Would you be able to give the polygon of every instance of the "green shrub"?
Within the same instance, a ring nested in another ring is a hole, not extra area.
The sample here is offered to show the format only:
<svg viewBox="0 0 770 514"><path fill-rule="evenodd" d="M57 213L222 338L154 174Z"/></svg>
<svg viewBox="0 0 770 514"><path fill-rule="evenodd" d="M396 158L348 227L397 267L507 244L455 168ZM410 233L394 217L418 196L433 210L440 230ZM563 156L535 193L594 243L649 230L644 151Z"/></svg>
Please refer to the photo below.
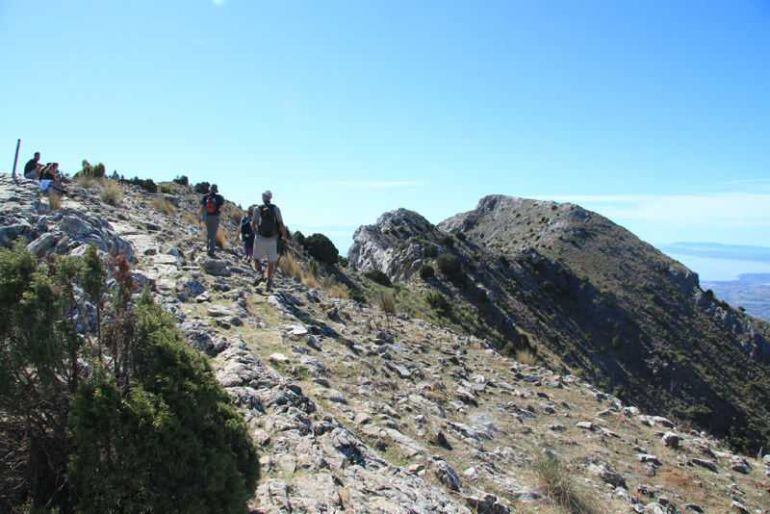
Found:
<svg viewBox="0 0 770 514"><path fill-rule="evenodd" d="M387 287L392 287L392 283L388 275L383 272L379 270L372 270L365 273L364 272L364 276L374 282Z"/></svg>
<svg viewBox="0 0 770 514"><path fill-rule="evenodd" d="M330 265L335 265L339 259L339 253L332 241L322 234L313 234L305 239L305 247L308 252L314 259L323 264Z"/></svg>
<svg viewBox="0 0 770 514"><path fill-rule="evenodd" d="M454 238L450 235L446 235L441 238L441 244L447 247L453 247L455 242Z"/></svg>
<svg viewBox="0 0 770 514"><path fill-rule="evenodd" d="M423 253L424 257L429 258L436 258L438 255L438 249L434 244L429 244L423 248Z"/></svg>
<svg viewBox="0 0 770 514"><path fill-rule="evenodd" d="M421 266L419 273L422 280L427 281L435 277L435 271L433 267L425 264Z"/></svg>
<svg viewBox="0 0 770 514"><path fill-rule="evenodd" d="M180 175L173 179L173 182L177 184L185 187L189 186L189 180L187 176L185 175Z"/></svg>
<svg viewBox="0 0 770 514"><path fill-rule="evenodd" d="M200 183L196 183L193 187L194 192L200 194L205 194L209 192L210 187L210 183L208 182L198 182Z"/></svg>
<svg viewBox="0 0 770 514"><path fill-rule="evenodd" d="M30 254L21 249L0 251L0 354L0 449L4 464L0 469L0 512L16 511L23 503L36 512L243 512L258 478L258 459L242 419L233 408L227 394L218 386L204 358L186 346L170 317L146 295L135 307L132 303L131 271L125 258L115 258L111 264L115 287L107 288L108 270L92 247L83 258L58 258L47 263L37 262ZM79 311L84 299L96 305L97 321L90 321Z"/></svg>
<svg viewBox="0 0 770 514"><path fill-rule="evenodd" d="M295 231L292 235L292 240L304 247L306 239L303 233L299 231Z"/></svg>
<svg viewBox="0 0 770 514"><path fill-rule="evenodd" d="M136 186L150 193L158 193L158 187L152 179L142 179L135 177L131 179L123 179L122 182L131 185Z"/></svg>
<svg viewBox="0 0 770 514"><path fill-rule="evenodd" d="M466 278L463 272L461 264L459 260L455 255L447 254L443 254L435 261L440 272L445 276L453 283L459 286L464 285L466 281Z"/></svg>

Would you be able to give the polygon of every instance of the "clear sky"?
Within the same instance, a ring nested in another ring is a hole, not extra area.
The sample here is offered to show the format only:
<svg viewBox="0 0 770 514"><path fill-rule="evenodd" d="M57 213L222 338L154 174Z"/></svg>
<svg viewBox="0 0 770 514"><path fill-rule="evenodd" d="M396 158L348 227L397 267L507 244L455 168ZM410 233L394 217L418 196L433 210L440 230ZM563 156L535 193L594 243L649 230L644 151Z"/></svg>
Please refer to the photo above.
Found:
<svg viewBox="0 0 770 514"><path fill-rule="evenodd" d="M356 225L373 222L381 212L398 207L413 208L435 222L473 206L481 196L492 193L575 201L608 215L655 245L687 240L770 246L770 2L764 0L696 1L394 1L189 0L80 1L0 0L0 169L9 170L16 138L22 137L24 160L35 149L74 172L83 157L126 175L169 179L182 172L194 180L216 181L227 197L243 204L257 202L261 191L270 187L291 228L328 233L344 250Z"/></svg>

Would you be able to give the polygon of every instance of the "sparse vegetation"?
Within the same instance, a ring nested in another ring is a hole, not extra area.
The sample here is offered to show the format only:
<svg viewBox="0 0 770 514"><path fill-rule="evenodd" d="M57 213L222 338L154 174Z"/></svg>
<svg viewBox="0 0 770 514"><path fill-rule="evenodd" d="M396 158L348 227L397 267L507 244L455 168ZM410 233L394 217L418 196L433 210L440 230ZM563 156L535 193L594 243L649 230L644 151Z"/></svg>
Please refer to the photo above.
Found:
<svg viewBox="0 0 770 514"><path fill-rule="evenodd" d="M155 182L151 179L142 179L135 177L131 179L126 179L122 178L121 182L138 187L149 193L158 193L158 187Z"/></svg>
<svg viewBox="0 0 770 514"><path fill-rule="evenodd" d="M102 179L106 177L106 172L105 165L102 163L91 165L88 160L83 160L82 163L81 170L75 174L75 178L79 178Z"/></svg>
<svg viewBox="0 0 770 514"><path fill-rule="evenodd" d="M540 481L540 485L547 496L567 513L572 514L597 514L601 512L586 493L575 484L569 470L565 469L557 457L549 454L541 457L535 464L535 471Z"/></svg>

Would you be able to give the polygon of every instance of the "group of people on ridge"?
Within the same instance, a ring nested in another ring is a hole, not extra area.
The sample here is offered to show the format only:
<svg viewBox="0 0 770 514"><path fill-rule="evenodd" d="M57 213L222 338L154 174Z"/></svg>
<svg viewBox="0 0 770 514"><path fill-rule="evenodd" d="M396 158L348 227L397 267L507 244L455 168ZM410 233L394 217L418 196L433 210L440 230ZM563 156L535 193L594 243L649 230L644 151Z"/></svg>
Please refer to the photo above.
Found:
<svg viewBox="0 0 770 514"><path fill-rule="evenodd" d="M24 178L40 181L40 192L47 193L53 190L61 191L61 178L59 174L59 163L56 162L48 163L44 165L40 162L41 156L40 152L35 152L32 159L27 162L24 167Z"/></svg>
<svg viewBox="0 0 770 514"><path fill-rule="evenodd" d="M258 206L250 206L240 224L241 238L244 245L245 257L250 261L254 261L259 276L257 283L261 282L265 276L262 262L267 261L266 288L270 290L273 284L273 277L279 258L279 243L281 239L288 240L288 234L279 208L272 201L272 194L269 190L262 193L262 204ZM201 198L201 217L206 227L207 252L209 256L214 256L217 248L217 233L219 229L221 210L225 202L224 198L219 194L217 184L212 184L207 193Z"/></svg>

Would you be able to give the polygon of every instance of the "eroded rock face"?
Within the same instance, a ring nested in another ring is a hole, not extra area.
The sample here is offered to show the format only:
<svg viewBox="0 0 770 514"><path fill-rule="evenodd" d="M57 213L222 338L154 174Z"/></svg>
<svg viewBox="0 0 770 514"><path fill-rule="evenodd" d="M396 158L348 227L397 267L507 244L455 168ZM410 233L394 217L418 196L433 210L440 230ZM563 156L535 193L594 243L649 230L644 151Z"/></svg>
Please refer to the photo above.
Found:
<svg viewBox="0 0 770 514"><path fill-rule="evenodd" d="M382 214L375 224L360 227L354 234L354 242L349 252L348 256L351 267L362 272L377 270L382 271L392 280L406 280L419 270L429 246L436 246L431 243L442 234L421 215L403 208Z"/></svg>

